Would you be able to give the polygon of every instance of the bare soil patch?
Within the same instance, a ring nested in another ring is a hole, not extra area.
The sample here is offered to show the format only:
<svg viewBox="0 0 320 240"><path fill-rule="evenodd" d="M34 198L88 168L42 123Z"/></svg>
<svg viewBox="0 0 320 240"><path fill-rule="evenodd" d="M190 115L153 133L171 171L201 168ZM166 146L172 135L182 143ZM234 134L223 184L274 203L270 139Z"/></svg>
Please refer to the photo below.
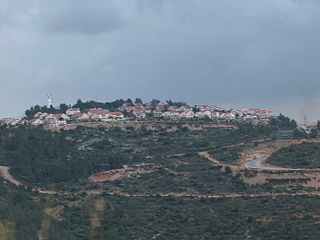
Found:
<svg viewBox="0 0 320 240"><path fill-rule="evenodd" d="M241 179L247 184L252 185L271 183L280 186L299 185L308 188L320 188L320 173L319 169L295 169L279 167L268 164L263 161L274 152L284 147L287 147L291 145L299 144L305 142L320 142L318 139L304 139L302 140L274 140L261 143L254 147L248 148L243 151L240 159L236 161L234 165L220 162L207 152L198 152L199 156L207 159L215 165L221 167L221 171L225 171L226 167L230 167L234 176L237 172L241 175ZM248 164L253 161L258 161L254 164ZM259 158L263 159L260 162ZM249 166L256 166L254 168Z"/></svg>
<svg viewBox="0 0 320 240"><path fill-rule="evenodd" d="M101 172L93 175L89 177L90 180L94 182L110 182L126 177L131 177L136 176L140 174L144 174L153 172L154 171L158 168L158 166L154 164L135 164L137 165L126 166L126 164L123 168L115 169L108 171Z"/></svg>
<svg viewBox="0 0 320 240"><path fill-rule="evenodd" d="M0 176L1 176L6 180L15 185L18 186L22 185L22 183L21 183L15 179L13 177L10 173L10 171L9 173L10 167L2 166L0 166Z"/></svg>

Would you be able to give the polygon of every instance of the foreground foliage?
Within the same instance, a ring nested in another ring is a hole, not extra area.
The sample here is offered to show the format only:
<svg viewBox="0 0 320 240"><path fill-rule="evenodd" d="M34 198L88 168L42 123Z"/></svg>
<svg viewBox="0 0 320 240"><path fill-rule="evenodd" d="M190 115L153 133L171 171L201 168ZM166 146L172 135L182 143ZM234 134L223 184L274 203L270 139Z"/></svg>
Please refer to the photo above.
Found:
<svg viewBox="0 0 320 240"><path fill-rule="evenodd" d="M285 148L281 149L270 156L267 160L268 163L278 166L293 168L320 168L320 143L303 143L301 144L295 145Z"/></svg>
<svg viewBox="0 0 320 240"><path fill-rule="evenodd" d="M18 188L0 178L0 239L47 239L54 240L69 239L250 239L317 239L320 233L320 214L319 209L320 197L299 197L225 198L217 200L196 199L185 197L161 197L156 193L167 192L185 192L195 194L252 193L283 191L289 190L270 184L252 186L244 184L237 175L232 175L231 171L222 171L208 160L198 156L198 152L207 151L222 162L233 163L245 147L253 146L266 139L280 137L277 127L263 126L241 125L233 129L213 128L194 130L183 124L169 123L162 129L136 128L78 128L74 130L53 133L39 128L16 128L0 130L0 166L11 166L11 174L25 185ZM153 171L119 179L113 182L93 183L88 180L89 176L98 172L121 168L125 165L131 165L145 163L156 166ZM302 144L289 151L291 155L306 154L300 157L313 160L309 164L317 167L315 158L320 148L316 145ZM152 194L153 197L125 197L108 195L111 190L129 193ZM48 195L35 193L30 189L38 187L69 193L65 195ZM73 194L85 190L101 190L101 195Z"/></svg>

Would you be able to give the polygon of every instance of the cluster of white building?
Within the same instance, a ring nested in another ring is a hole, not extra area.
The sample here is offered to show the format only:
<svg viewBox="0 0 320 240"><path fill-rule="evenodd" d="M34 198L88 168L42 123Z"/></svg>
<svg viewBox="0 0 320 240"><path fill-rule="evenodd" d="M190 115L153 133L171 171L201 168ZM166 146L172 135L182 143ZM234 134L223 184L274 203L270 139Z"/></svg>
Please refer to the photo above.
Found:
<svg viewBox="0 0 320 240"><path fill-rule="evenodd" d="M230 121L234 120L243 121L248 121L258 123L268 123L272 115L272 111L263 109L250 109L246 108L238 109L228 109L215 106L211 105L197 105L193 108L187 105L183 105L178 107L173 105L170 106L167 102L159 102L156 106L152 106L150 103L144 104L137 104L133 106L128 106L125 104L119 108L119 111L126 112L131 112L135 117L140 118L145 118L146 116L150 116L156 118L173 119L171 120L184 119L206 119L204 118Z"/></svg>
<svg viewBox="0 0 320 240"><path fill-rule="evenodd" d="M229 120L247 121L252 122L259 123L257 122L264 123L268 123L270 119L272 116L272 112L271 110L261 109L252 109L248 108L234 109L228 109L215 106L205 105L200 105L196 106L196 114L201 117L207 117L212 119Z"/></svg>
<svg viewBox="0 0 320 240"><path fill-rule="evenodd" d="M78 122L101 121L107 121L120 120L124 119L124 114L121 112L111 112L105 109L96 108L83 112L81 112L79 108L69 108L66 113L52 114L42 113L40 112L34 115L34 119L30 120L32 125L41 125L46 124L52 126L60 126L65 125L69 123Z"/></svg>
<svg viewBox="0 0 320 240"><path fill-rule="evenodd" d="M69 108L65 113L51 114L40 112L36 113L32 119L4 119L0 120L0 125L4 124L12 126L21 125L26 125L37 126L41 125L58 126L66 125L69 123L80 122L101 121L103 122L136 119L153 118L161 118L170 120L187 119L214 119L222 121L246 121L256 123L268 123L273 111L261 109L227 109L209 105L197 105L193 108L186 105L178 106L170 105L166 102L160 102L155 105L148 103L145 104L141 103L131 104L125 103L114 112L110 112L109 110L98 108L91 109L81 112L79 108Z"/></svg>
<svg viewBox="0 0 320 240"><path fill-rule="evenodd" d="M257 123L261 122L267 123L272 115L272 111L268 110L260 109L227 109L209 105L196 105L194 109L187 106L182 106L178 108L173 106L169 107L166 111L157 111L155 115L157 117L169 118L174 119L191 119L195 118L202 119L212 119L228 121L248 121Z"/></svg>
<svg viewBox="0 0 320 240"><path fill-rule="evenodd" d="M7 118L0 120L0 125L5 124L11 126L24 125L37 126L44 125L48 125L53 127L66 125L73 122L104 121L108 121L119 120L124 119L124 114L121 112L111 112L107 110L103 109L90 109L85 112L81 112L79 108L70 108L64 113L51 114L40 112L35 114L32 119L15 119Z"/></svg>

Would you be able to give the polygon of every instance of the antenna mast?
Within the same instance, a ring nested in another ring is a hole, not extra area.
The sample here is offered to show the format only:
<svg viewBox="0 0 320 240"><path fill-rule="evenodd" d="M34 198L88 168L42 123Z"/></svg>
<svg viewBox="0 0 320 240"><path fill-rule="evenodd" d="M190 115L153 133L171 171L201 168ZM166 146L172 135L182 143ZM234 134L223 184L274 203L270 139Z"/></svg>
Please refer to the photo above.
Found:
<svg viewBox="0 0 320 240"><path fill-rule="evenodd" d="M307 116L305 114L304 119L304 125L307 126Z"/></svg>

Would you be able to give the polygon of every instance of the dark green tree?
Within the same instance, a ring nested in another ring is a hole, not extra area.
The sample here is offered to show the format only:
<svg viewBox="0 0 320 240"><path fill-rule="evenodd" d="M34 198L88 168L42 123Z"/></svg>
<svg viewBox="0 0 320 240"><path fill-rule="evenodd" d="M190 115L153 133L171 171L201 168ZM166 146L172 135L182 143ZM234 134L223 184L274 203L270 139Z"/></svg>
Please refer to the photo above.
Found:
<svg viewBox="0 0 320 240"><path fill-rule="evenodd" d="M159 103L161 102L157 99L152 99L150 103L153 110L154 109L155 109L158 104Z"/></svg>
<svg viewBox="0 0 320 240"><path fill-rule="evenodd" d="M312 128L310 134L309 134L311 138L317 138L318 136L318 132L317 128Z"/></svg>
<svg viewBox="0 0 320 240"><path fill-rule="evenodd" d="M135 104L140 104L138 103L142 104L143 102L141 98L136 98L135 100Z"/></svg>
<svg viewBox="0 0 320 240"><path fill-rule="evenodd" d="M280 129L293 129L297 128L297 123L294 119L290 119L290 118L285 116L282 114L281 114L275 118L272 118L271 121L271 125L278 127Z"/></svg>
<svg viewBox="0 0 320 240"><path fill-rule="evenodd" d="M67 109L69 108L67 104L63 103L62 102L59 106L59 109L61 113L66 113Z"/></svg>

